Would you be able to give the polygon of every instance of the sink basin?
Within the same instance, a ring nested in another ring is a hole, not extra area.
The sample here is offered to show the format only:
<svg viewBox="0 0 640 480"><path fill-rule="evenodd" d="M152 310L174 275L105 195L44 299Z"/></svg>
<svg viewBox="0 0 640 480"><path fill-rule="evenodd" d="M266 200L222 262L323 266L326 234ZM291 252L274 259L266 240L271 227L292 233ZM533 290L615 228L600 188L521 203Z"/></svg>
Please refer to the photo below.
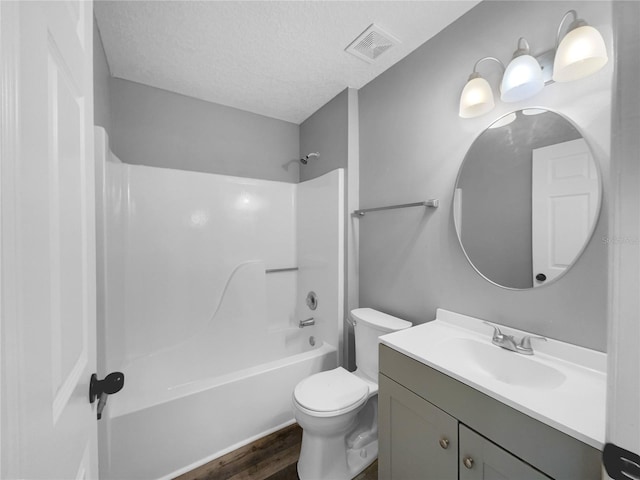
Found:
<svg viewBox="0 0 640 480"><path fill-rule="evenodd" d="M483 320L438 308L435 320L380 337L380 343L446 375L554 428L599 449L604 447L606 388L606 354L552 339L534 344L534 355L529 356L507 350L492 344L491 337L492 333ZM494 323L505 333L519 338L532 333Z"/></svg>
<svg viewBox="0 0 640 480"><path fill-rule="evenodd" d="M473 371L510 385L540 389L555 389L564 383L566 376L558 370L521 354L507 350L489 343L485 343L469 338L451 338L439 343L434 353L442 358L445 354L448 358L444 363L462 373Z"/></svg>

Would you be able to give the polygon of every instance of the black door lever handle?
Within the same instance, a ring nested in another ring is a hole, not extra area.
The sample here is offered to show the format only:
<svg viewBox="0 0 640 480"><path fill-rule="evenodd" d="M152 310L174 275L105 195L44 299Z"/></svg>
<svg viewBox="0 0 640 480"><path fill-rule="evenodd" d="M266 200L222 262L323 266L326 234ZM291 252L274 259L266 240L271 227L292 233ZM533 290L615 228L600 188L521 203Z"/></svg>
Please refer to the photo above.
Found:
<svg viewBox="0 0 640 480"><path fill-rule="evenodd" d="M108 375L102 380L98 380L96 373L92 374L90 382L89 400L92 405L95 401L99 397L97 411L97 420L101 419L102 412L106 404L108 395L119 392L124 387L124 374L121 372L113 372Z"/></svg>
<svg viewBox="0 0 640 480"><path fill-rule="evenodd" d="M113 372L108 375L102 380L98 380L96 373L92 374L90 384L90 390L89 395L90 403L93 403L102 393L111 394L117 393L123 388L124 382L124 374L121 372Z"/></svg>

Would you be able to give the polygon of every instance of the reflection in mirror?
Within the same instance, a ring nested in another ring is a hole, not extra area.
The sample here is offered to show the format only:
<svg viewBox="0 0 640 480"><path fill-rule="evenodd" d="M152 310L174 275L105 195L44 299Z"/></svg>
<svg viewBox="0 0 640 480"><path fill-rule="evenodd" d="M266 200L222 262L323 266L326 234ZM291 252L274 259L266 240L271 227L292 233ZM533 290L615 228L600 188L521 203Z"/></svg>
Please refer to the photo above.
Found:
<svg viewBox="0 0 640 480"><path fill-rule="evenodd" d="M588 145L571 122L556 113L540 109L526 109L503 116L481 134L470 147L459 172L454 197L454 220L459 240L470 263L483 277L500 286L516 289L531 288L548 284L565 273L578 258L591 236L598 216L601 195L599 173Z"/></svg>

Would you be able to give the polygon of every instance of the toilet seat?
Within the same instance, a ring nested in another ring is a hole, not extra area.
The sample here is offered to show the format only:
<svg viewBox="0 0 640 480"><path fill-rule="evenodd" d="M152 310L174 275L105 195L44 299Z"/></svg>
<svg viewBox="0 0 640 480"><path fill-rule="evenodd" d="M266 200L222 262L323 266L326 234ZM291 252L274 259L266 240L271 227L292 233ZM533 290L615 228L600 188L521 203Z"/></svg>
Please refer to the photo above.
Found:
<svg viewBox="0 0 640 480"><path fill-rule="evenodd" d="M293 396L296 407L309 415L320 417L336 416L349 412L363 405L369 397L369 387L366 382L341 367L335 369L315 374L301 381L295 388Z"/></svg>

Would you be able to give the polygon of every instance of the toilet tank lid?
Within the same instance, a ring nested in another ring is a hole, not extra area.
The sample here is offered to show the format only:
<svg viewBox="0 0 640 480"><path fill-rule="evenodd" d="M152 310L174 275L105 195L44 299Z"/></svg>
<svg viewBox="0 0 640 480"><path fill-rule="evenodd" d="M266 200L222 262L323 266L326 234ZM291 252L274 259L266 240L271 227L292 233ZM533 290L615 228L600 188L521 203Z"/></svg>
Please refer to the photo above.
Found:
<svg viewBox="0 0 640 480"><path fill-rule="evenodd" d="M410 322L370 308L359 308L351 311L352 317L358 322L362 322L375 328L387 331L393 331L405 329L414 325Z"/></svg>

